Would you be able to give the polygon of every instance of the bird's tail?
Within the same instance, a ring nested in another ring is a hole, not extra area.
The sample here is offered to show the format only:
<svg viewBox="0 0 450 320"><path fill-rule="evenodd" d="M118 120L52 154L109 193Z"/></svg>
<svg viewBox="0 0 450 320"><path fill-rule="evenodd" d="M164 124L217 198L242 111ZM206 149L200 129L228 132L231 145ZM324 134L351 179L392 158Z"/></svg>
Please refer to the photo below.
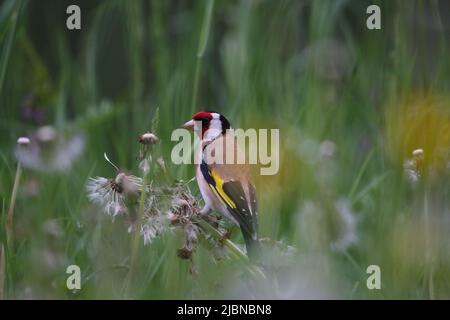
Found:
<svg viewBox="0 0 450 320"><path fill-rule="evenodd" d="M246 245L247 253L247 254L249 258L252 262L256 262L260 254L261 249L260 244L258 238L254 238L247 232L242 227L241 230Z"/></svg>

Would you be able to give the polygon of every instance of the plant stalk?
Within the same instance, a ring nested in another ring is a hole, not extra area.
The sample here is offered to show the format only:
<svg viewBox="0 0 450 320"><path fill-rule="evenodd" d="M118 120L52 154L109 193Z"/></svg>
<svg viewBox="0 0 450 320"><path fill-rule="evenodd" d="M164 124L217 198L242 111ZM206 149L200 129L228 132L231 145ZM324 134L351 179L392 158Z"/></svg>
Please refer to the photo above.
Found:
<svg viewBox="0 0 450 320"><path fill-rule="evenodd" d="M140 238L140 234L139 230L134 230L133 236L131 245L130 268L129 268L125 283L123 290L124 293L128 298L130 294L130 289L133 281L133 277L135 272L139 248ZM137 222L143 217L144 213L145 199L146 201L148 178L149 174L144 173L143 178L142 188L139 201L139 205L137 217Z"/></svg>
<svg viewBox="0 0 450 320"><path fill-rule="evenodd" d="M0 95L2 92L4 81L6 75L6 71L10 55L14 37L15 37L17 26L18 21L22 6L22 0L19 0L16 4L16 8L11 16L12 24L11 30L8 34L7 38L5 41L5 48L2 53L0 71Z"/></svg>
<svg viewBox="0 0 450 320"><path fill-rule="evenodd" d="M198 219L198 222L201 227L207 231L217 239L222 239L223 245L227 247L234 256L237 259L245 265L250 273L256 278L262 279L266 279L264 272L257 266L251 263L247 255L234 243L228 239L224 239L221 233L209 223L205 220L201 218L202 219Z"/></svg>
<svg viewBox="0 0 450 320"><path fill-rule="evenodd" d="M5 251L3 243L1 244L0 245L0 300L3 300L5 297L5 280L6 276L5 259Z"/></svg>
<svg viewBox="0 0 450 320"><path fill-rule="evenodd" d="M199 44L197 52L196 67L195 69L194 80L192 98L191 109L191 113L197 108L197 104L198 88L200 79L201 69L201 65L206 48L208 40L209 35L212 16L214 5L215 0L208 0L205 10L205 14L200 35Z"/></svg>
<svg viewBox="0 0 450 320"><path fill-rule="evenodd" d="M426 250L425 265L426 263L425 272L425 276L428 283L428 289L429 299L433 300L435 299L434 288L433 271L432 250L433 250L430 239L430 224L428 198L428 194L426 184L424 187L424 210L425 230Z"/></svg>
<svg viewBox="0 0 450 320"><path fill-rule="evenodd" d="M6 222L5 224L7 243L8 248L12 248L13 246L13 217L15 206L20 179L22 171L21 163L19 162L18 161L15 177L9 208L7 214Z"/></svg>

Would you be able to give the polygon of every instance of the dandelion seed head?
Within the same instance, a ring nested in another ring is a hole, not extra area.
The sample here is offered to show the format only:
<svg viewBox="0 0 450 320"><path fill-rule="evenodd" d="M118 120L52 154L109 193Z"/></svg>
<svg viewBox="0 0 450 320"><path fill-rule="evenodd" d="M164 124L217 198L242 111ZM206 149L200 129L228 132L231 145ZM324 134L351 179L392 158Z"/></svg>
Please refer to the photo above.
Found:
<svg viewBox="0 0 450 320"><path fill-rule="evenodd" d="M86 189L88 193L88 196L91 201L95 201L103 196L105 189L105 187L109 184L109 180L103 177L95 177L93 178L89 178L88 182L86 186Z"/></svg>
<svg viewBox="0 0 450 320"><path fill-rule="evenodd" d="M335 240L332 244L332 248L341 251L345 250L349 247L357 242L356 224L356 220L355 215L351 209L349 202L344 199L339 199L335 204L336 212L338 215L338 232L337 236Z"/></svg>
<svg viewBox="0 0 450 320"><path fill-rule="evenodd" d="M404 162L404 169L407 177L411 183L417 183L420 179L422 175L423 166L424 158L424 153L423 149L415 149L412 153L412 158L408 159Z"/></svg>
<svg viewBox="0 0 450 320"><path fill-rule="evenodd" d="M114 180L116 185L121 186L126 176L125 173L120 173L116 176L115 180Z"/></svg>
<svg viewBox="0 0 450 320"><path fill-rule="evenodd" d="M129 176L124 173L120 173L113 179L109 179L101 177L90 178L86 186L89 200L102 206L104 211L106 214L114 217L120 214L125 214L129 212L125 203L125 198L127 194L136 192L142 188L142 182L140 178L133 176Z"/></svg>
<svg viewBox="0 0 450 320"><path fill-rule="evenodd" d="M166 215L167 215L167 217L171 224L173 224L177 223L179 219L178 215L177 215L170 211L168 211Z"/></svg>
<svg viewBox="0 0 450 320"><path fill-rule="evenodd" d="M115 181L115 188L122 193L135 193L142 189L143 185L142 178L137 177L132 175L126 175L125 173L121 172L116 176Z"/></svg>
<svg viewBox="0 0 450 320"><path fill-rule="evenodd" d="M52 172L58 172L67 173L83 152L85 143L84 138L80 135L65 136L57 132L53 127L46 126L39 129L28 137L28 144L26 139L19 138L15 153L17 160L21 162L25 168L47 173ZM26 144L27 148L21 147Z"/></svg>
<svg viewBox="0 0 450 320"><path fill-rule="evenodd" d="M300 236L303 243L310 249L314 251L326 250L331 247L334 250L340 251L345 250L357 242L357 222L355 213L352 210L349 202L345 199L340 199L328 206L315 202L309 201L305 202L301 211L299 224L300 224Z"/></svg>
<svg viewBox="0 0 450 320"><path fill-rule="evenodd" d="M44 126L40 128L39 128L36 133L36 138L41 142L47 143L55 140L57 136L57 131L51 126Z"/></svg>
<svg viewBox="0 0 450 320"><path fill-rule="evenodd" d="M56 153L54 157L54 165L59 171L63 171L69 169L81 155L85 145L85 139L80 135L76 135L67 140L62 140L60 143L60 147L59 152Z"/></svg>
<svg viewBox="0 0 450 320"><path fill-rule="evenodd" d="M407 177L411 183L416 183L419 181L420 177L420 173L417 169L415 161L411 160L406 160L404 164L404 166L405 172Z"/></svg>
<svg viewBox="0 0 450 320"><path fill-rule="evenodd" d="M175 198L172 203L174 207L176 207L180 208L189 206L189 202L187 200L178 198Z"/></svg>
<svg viewBox="0 0 450 320"><path fill-rule="evenodd" d="M192 223L187 223L189 224L186 224L184 229L186 241L191 245L196 242L197 243L199 230L197 226Z"/></svg>
<svg viewBox="0 0 450 320"><path fill-rule="evenodd" d="M152 241L156 236L156 231L153 227L146 224L144 225L142 225L141 228L140 232L144 239L144 245L147 245L151 243Z"/></svg>
<svg viewBox="0 0 450 320"><path fill-rule="evenodd" d="M144 245L151 244L154 239L166 232L168 228L167 223L163 216L159 215L153 215L145 217L145 223L141 225L140 233L144 240Z"/></svg>

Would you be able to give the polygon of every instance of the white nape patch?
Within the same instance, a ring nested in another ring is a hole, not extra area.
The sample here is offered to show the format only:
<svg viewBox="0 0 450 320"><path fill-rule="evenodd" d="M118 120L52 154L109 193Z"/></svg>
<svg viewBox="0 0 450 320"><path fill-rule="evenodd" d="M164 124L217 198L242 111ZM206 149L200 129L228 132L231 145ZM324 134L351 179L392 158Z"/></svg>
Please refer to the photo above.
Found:
<svg viewBox="0 0 450 320"><path fill-rule="evenodd" d="M219 136L222 132L222 123L218 117L217 120L214 116L215 115L217 114L213 113L213 118L210 122L209 124L209 128L208 129L203 137L203 140L213 140Z"/></svg>
<svg viewBox="0 0 450 320"><path fill-rule="evenodd" d="M210 122L210 124L209 129L218 130L218 131L222 131L222 122L218 119L213 118Z"/></svg>
<svg viewBox="0 0 450 320"><path fill-rule="evenodd" d="M213 119L220 119L220 114L216 113L211 113Z"/></svg>

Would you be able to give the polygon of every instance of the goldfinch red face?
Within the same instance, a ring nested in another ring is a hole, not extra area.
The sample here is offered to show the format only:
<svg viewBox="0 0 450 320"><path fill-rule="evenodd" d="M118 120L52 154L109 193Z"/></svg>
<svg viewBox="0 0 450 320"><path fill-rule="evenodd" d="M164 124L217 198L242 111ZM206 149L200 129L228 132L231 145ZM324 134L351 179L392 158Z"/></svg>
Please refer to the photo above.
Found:
<svg viewBox="0 0 450 320"><path fill-rule="evenodd" d="M225 134L226 130L230 128L230 124L226 118L222 115L216 112L212 112L202 111L194 114L191 120L185 123L182 127L191 130L196 130L199 134L201 139L210 139L214 138L220 134Z"/></svg>

